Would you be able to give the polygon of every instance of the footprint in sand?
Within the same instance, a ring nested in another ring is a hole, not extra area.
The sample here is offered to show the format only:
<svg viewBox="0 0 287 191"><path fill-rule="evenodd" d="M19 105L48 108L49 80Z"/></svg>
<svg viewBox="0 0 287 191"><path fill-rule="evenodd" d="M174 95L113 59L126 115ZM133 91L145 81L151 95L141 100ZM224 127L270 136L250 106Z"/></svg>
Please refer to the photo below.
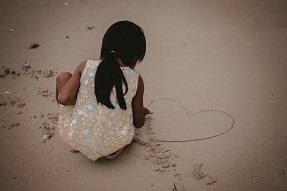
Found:
<svg viewBox="0 0 287 191"><path fill-rule="evenodd" d="M3 71L0 71L0 78L4 78L10 76L13 78L11 79L16 79L18 77L22 75L29 76L27 77L38 79L42 76L45 78L49 78L54 76L58 73L53 70L46 69L42 70L34 70L30 68L29 69L21 70L13 70L9 68L2 67Z"/></svg>
<svg viewBox="0 0 287 191"><path fill-rule="evenodd" d="M155 114L146 118L146 133L140 130L135 133L134 142L146 147L148 154L143 158L150 161L155 167L154 171L161 173L173 173L175 179L169 189L172 190L185 190L184 185L179 181L187 175L199 181L203 180L207 186L218 182L213 177L202 171L203 164L195 164L192 170L183 174L176 171L176 159L180 157L168 149L162 147L160 142L183 142L198 141L213 138L222 135L232 129L234 125L234 121L233 117L223 111L215 110L204 110L191 114L189 112L183 105L169 98L162 98L151 101L148 105L148 108ZM166 127L164 128L154 128L157 130L153 130L152 126L159 127ZM174 130L176 126L176 131Z"/></svg>
<svg viewBox="0 0 287 191"><path fill-rule="evenodd" d="M58 121L58 113L51 113L43 114L41 113L39 117L43 122L42 123L38 128L38 129L42 129L43 135L43 143L47 140L51 139L55 134L56 132ZM34 119L38 118L36 117L38 116L34 116Z"/></svg>
<svg viewBox="0 0 287 191"><path fill-rule="evenodd" d="M174 180L168 185L168 189L170 190L177 191L185 191L184 185L181 183L181 179L183 178L182 174L178 172L177 171L176 167L177 167L176 159L180 156L163 147L157 140L152 128L151 129L151 124L152 118L147 116L146 120L145 133L137 131L134 137L133 141L146 148L147 152L147 153L144 157L145 160L150 162L154 167L154 171L160 174L170 174L174 176Z"/></svg>
<svg viewBox="0 0 287 191"><path fill-rule="evenodd" d="M38 92L37 96L38 95L45 97L49 99L53 102L57 101L56 100L55 97L55 93L48 89L44 89L40 87L38 87Z"/></svg>
<svg viewBox="0 0 287 191"><path fill-rule="evenodd" d="M17 96L4 96L0 95L0 106L10 106L20 108L24 107L26 104L23 99Z"/></svg>

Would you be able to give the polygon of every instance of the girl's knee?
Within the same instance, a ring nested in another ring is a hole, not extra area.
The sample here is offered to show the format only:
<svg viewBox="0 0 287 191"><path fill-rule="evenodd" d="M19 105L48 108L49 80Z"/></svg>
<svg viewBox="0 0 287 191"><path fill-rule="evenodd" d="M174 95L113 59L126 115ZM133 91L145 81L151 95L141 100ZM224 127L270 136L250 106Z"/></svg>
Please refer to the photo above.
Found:
<svg viewBox="0 0 287 191"><path fill-rule="evenodd" d="M71 78L72 74L68 72L63 72L59 74L56 79L57 82L63 82L64 80L64 82L69 80Z"/></svg>

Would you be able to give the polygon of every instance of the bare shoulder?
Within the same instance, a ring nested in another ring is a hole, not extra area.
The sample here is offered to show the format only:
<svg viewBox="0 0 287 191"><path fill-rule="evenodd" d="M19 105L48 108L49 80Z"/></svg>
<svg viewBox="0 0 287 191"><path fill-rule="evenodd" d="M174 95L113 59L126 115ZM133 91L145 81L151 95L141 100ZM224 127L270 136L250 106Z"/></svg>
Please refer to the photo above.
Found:
<svg viewBox="0 0 287 191"><path fill-rule="evenodd" d="M143 104L144 87L144 83L142 78L140 75L138 78L138 85L136 93L133 99L132 105L133 115L133 123L136 128L139 128L143 126L145 121L144 111Z"/></svg>
<svg viewBox="0 0 287 191"><path fill-rule="evenodd" d="M143 92L144 90L144 82L141 76L139 74L138 81L138 85L137 89L138 91L136 92Z"/></svg>
<svg viewBox="0 0 287 191"><path fill-rule="evenodd" d="M84 61L80 63L76 69L75 73L76 72L82 74L85 68L87 61Z"/></svg>
<svg viewBox="0 0 287 191"><path fill-rule="evenodd" d="M142 78L140 74L138 78L138 83L143 85L144 83L143 79Z"/></svg>

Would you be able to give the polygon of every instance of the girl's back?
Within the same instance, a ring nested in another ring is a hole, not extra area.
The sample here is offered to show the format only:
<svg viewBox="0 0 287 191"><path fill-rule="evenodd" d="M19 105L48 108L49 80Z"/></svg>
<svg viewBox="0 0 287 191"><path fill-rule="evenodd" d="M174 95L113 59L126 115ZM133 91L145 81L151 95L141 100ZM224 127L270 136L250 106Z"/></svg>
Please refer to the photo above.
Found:
<svg viewBox="0 0 287 191"><path fill-rule="evenodd" d="M132 100L136 93L139 74L128 67L121 67L122 70L128 85L128 91L124 97L127 106L127 110L122 110L119 106L116 96L115 88L113 88L110 98L112 103L115 107L115 109L108 108L104 105L97 103L97 102L94 90L94 82L96 71L100 62L92 60L88 60L80 80L80 86L74 111L69 115L62 113L58 114L61 116L69 116L64 118L63 117L59 119L59 134L67 144L78 150L92 160L95 160L100 157L105 156L118 150L131 142L134 134L134 130L132 118Z"/></svg>

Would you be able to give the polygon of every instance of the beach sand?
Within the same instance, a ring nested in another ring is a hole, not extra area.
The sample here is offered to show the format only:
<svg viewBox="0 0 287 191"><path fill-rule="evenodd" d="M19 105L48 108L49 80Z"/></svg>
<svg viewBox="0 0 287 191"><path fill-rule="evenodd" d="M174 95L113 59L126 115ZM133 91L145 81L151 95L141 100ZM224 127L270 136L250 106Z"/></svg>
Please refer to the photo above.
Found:
<svg viewBox="0 0 287 191"><path fill-rule="evenodd" d="M6 191L15 190L88 190L122 190L126 191L169 190L210 190L214 191L237 190L287 190L287 65L287 1L245 1L208 0L204 1L173 0L163 1L141 1L45 0L1 0L0 5L0 136L0 190ZM143 77L145 84L145 105L154 113L147 117L145 126L137 132L135 142L116 160L101 159L92 162L80 153L71 153L57 134L57 121L58 107L55 101L55 81L57 74L63 71L73 72L77 65L84 60L99 58L102 37L109 26L119 20L130 20L143 27L147 40L147 51L145 59L136 69ZM27 60L32 68L24 70L23 65Z"/></svg>

